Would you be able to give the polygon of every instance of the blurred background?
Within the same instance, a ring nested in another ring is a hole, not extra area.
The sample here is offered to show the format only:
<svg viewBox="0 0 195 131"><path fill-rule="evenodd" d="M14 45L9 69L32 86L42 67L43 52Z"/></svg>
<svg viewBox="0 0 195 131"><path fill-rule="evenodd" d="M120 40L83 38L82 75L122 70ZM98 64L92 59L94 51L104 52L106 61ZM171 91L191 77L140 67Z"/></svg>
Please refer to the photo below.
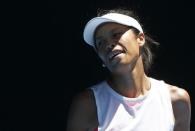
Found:
<svg viewBox="0 0 195 131"><path fill-rule="evenodd" d="M0 4L4 7L2 11L2 47L2 74L0 96L1 107L0 116L0 131L17 131L22 130L31 131L40 130L44 131L55 130L61 131L65 130L67 116L71 101L76 94L94 84L104 79L107 72L101 65L101 62L96 55L92 48L85 43L82 36L83 30L86 22L96 15L97 9L111 9L119 7L124 7L135 11L138 15L145 31L157 41L161 44L155 52L155 56L154 63L148 75L157 79L161 79L170 84L178 86L187 90L191 97L192 111L191 130L195 130L193 126L193 87L195 87L194 75L195 71L195 64L194 59L195 55L194 46L194 22L194 8L191 0L182 1L154 0L91 0L73 1L75 0L60 1L48 0L50 1L18 2L18 1Z"/></svg>

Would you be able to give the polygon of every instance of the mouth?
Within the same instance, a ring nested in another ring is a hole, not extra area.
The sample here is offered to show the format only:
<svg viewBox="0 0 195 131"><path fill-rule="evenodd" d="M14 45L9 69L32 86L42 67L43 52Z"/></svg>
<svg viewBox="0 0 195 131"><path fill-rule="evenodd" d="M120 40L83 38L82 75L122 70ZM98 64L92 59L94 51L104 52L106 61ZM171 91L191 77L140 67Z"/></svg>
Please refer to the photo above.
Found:
<svg viewBox="0 0 195 131"><path fill-rule="evenodd" d="M110 60L112 60L119 55L125 52L121 50L115 50L111 52L108 54L109 61Z"/></svg>

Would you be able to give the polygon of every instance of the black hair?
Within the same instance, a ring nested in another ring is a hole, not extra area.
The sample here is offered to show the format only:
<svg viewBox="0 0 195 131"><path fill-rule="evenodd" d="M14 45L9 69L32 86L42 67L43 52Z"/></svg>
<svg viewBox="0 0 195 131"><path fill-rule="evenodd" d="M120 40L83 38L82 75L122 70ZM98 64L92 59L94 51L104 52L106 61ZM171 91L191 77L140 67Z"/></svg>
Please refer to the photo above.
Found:
<svg viewBox="0 0 195 131"><path fill-rule="evenodd" d="M141 52L143 64L144 66L144 70L147 74L151 66L153 61L154 55L152 52L152 49L153 47L157 47L159 44L159 42L157 42L147 34L145 33L147 32L144 32L145 38L145 43L143 47ZM105 14L112 13L118 13L126 15L132 17L137 20L140 24L143 27L141 23L139 21L139 19L135 12L131 11L133 10L119 8L118 9L106 10L98 10L97 16L101 16ZM138 29L131 27L131 28L134 32L134 33L138 35L140 33Z"/></svg>

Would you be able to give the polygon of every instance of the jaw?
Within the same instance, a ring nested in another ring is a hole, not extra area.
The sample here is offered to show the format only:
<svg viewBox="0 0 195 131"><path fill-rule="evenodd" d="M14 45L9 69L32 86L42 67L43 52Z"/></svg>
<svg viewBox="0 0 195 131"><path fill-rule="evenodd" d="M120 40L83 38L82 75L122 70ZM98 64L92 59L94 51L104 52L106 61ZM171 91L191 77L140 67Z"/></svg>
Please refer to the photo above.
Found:
<svg viewBox="0 0 195 131"><path fill-rule="evenodd" d="M139 65L143 63L141 62L140 64L140 59L142 62L142 58L138 56L137 56L132 59L128 58L124 58L117 61L114 61L116 62L109 65L108 66L107 64L108 68L112 74L119 75L129 75L135 71L133 70L136 70L138 68L143 68L143 64L142 66Z"/></svg>

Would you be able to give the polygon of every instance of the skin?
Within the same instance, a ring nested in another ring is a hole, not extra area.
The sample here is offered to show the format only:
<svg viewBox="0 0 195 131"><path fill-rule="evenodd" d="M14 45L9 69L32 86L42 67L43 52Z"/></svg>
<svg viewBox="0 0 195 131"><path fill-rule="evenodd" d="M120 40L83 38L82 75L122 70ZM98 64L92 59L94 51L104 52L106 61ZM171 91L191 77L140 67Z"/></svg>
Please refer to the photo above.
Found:
<svg viewBox="0 0 195 131"><path fill-rule="evenodd" d="M96 51L100 58L110 71L112 75L111 75L110 79L107 80L111 88L112 88L121 95L131 98L139 97L145 95L150 89L150 84L149 80L144 71L141 53L145 40L143 33L136 35L129 27L115 23L106 23L98 27L95 33ZM69 115L67 126L67 131L93 131L98 125L97 113L94 96L92 90L86 90L76 96L72 103L70 110ZM175 120L175 124L174 131L190 131L190 123L191 111L190 98L186 90L175 86L169 85L169 89L171 96L172 103ZM117 51L121 52L120 54L114 57L111 57L113 53Z"/></svg>

